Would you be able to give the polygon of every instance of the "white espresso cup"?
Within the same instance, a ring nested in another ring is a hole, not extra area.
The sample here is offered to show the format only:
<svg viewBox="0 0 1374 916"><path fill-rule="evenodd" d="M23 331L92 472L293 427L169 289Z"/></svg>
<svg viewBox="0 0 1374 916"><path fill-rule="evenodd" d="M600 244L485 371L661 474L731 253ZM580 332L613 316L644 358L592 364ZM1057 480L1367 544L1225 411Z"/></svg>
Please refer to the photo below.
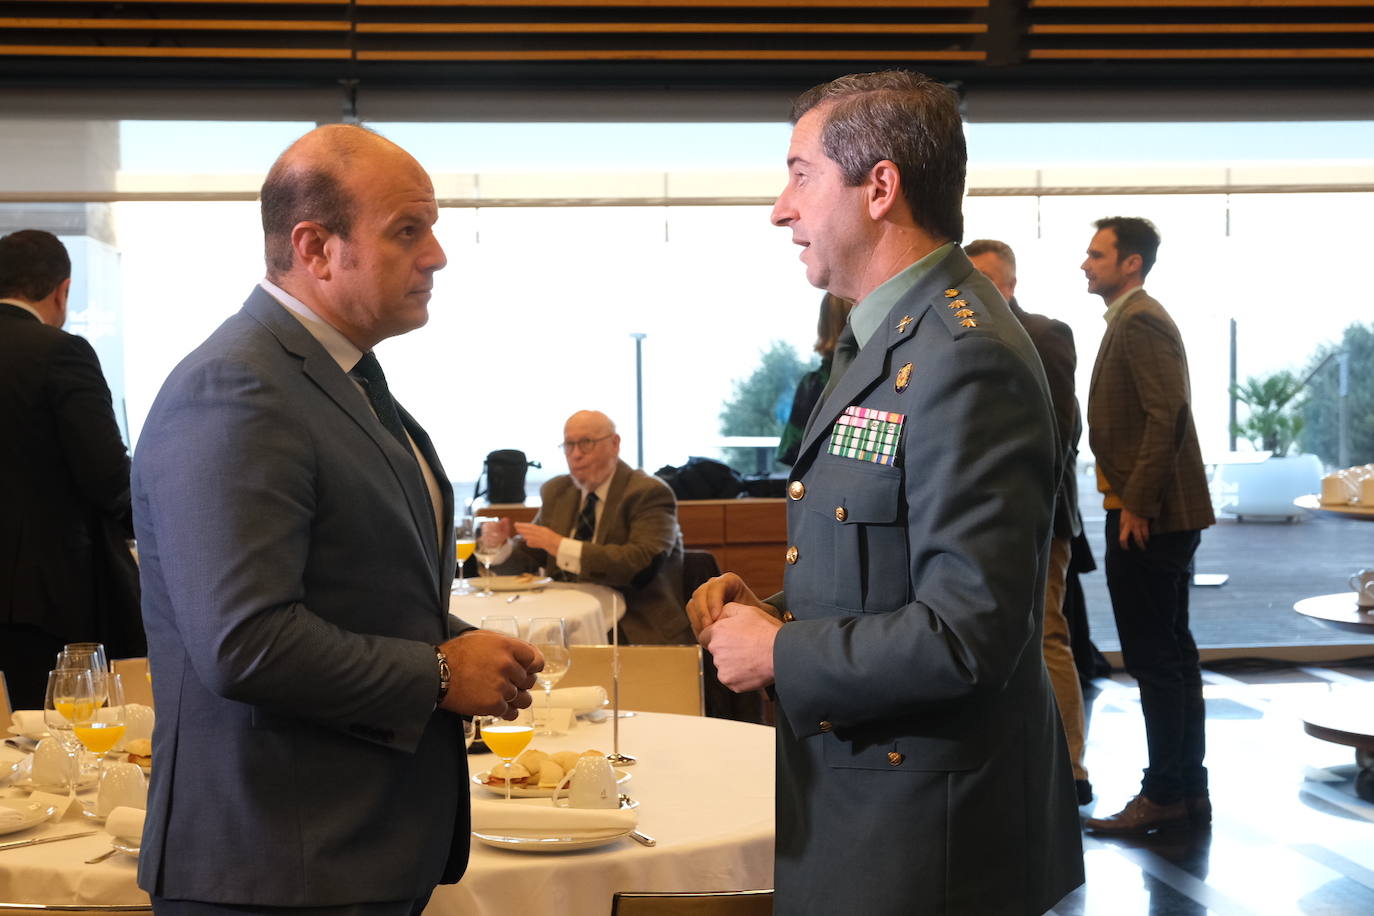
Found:
<svg viewBox="0 0 1374 916"><path fill-rule="evenodd" d="M1364 608L1374 607L1374 569L1363 569L1350 576L1348 582L1350 586L1356 593L1358 606Z"/></svg>
<svg viewBox="0 0 1374 916"><path fill-rule="evenodd" d="M99 780L96 805L96 814L103 817L118 807L146 809L147 795L146 781L141 768L137 764L125 762L112 762L105 765Z"/></svg>
<svg viewBox="0 0 1374 916"><path fill-rule="evenodd" d="M583 756L578 760L573 769L555 789L552 801L555 806L563 807L617 809L620 803L615 770L606 758L597 756ZM566 797L561 794L566 786L568 790ZM562 799L567 804L559 804Z"/></svg>

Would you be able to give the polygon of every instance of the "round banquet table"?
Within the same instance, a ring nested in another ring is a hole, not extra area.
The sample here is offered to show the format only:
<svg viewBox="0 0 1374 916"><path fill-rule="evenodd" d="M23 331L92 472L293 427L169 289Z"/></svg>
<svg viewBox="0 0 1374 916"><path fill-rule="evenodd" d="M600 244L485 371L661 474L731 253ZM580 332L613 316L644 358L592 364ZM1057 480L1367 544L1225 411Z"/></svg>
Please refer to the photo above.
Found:
<svg viewBox="0 0 1374 916"><path fill-rule="evenodd" d="M565 621L569 643L583 645L601 645L606 643L612 620L619 621L624 614L625 606L619 592L608 587L587 583L551 583L538 589L494 593L487 596L476 590L468 594L452 594L449 612L474 625L479 625L484 616L515 616L520 622L523 630L530 619L541 617L562 617ZM473 586L481 585L479 579L471 579Z"/></svg>
<svg viewBox="0 0 1374 916"><path fill-rule="evenodd" d="M1315 596L1299 600L1293 606L1296 612L1334 629L1374 636L1374 608L1362 608L1358 605L1356 593L1352 591Z"/></svg>
<svg viewBox="0 0 1374 916"><path fill-rule="evenodd" d="M520 913L609 914L613 892L620 890L653 891L732 890L772 888L774 816L774 734L771 728L715 718L640 713L620 721L621 751L639 758L622 790L639 802L639 829L658 841L649 849L625 837L596 849L559 853L524 853L491 848L474 839L467 873L459 884L438 886L425 912L429 916L509 916ZM0 852L0 902L15 903L81 904L147 904L147 897L136 885L136 861L122 854L92 866L82 861L110 848L104 831L85 838ZM581 722L562 737L536 738L532 746L547 750L612 750L610 720L597 723ZM66 820L0 838L0 842L96 829L76 814ZM500 761L489 753L469 757L473 773ZM18 752L0 747L0 763L15 759ZM484 788L472 786L473 797L498 798ZM0 795L17 797L28 793L6 786ZM512 804L546 804L539 800L522 800Z"/></svg>

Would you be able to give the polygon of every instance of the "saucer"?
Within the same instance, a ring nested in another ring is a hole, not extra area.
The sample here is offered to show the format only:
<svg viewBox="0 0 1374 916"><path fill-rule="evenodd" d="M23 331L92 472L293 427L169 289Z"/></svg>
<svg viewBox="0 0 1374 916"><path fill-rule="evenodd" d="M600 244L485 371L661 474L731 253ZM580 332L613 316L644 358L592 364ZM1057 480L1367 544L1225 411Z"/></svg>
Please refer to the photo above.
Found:
<svg viewBox="0 0 1374 916"><path fill-rule="evenodd" d="M496 848L522 852L567 852L595 848L615 842L632 832L632 829L616 829L585 834L540 836L528 835L501 835L473 832L472 836L486 845Z"/></svg>
<svg viewBox="0 0 1374 916"><path fill-rule="evenodd" d="M23 799L4 798L0 800L0 807L19 812L22 817L21 821L0 826L0 835L13 833L28 829L42 823L56 812L56 807L46 806Z"/></svg>
<svg viewBox="0 0 1374 916"><path fill-rule="evenodd" d="M111 845L115 850L138 859L141 847L141 841L130 838L118 837L111 837Z"/></svg>

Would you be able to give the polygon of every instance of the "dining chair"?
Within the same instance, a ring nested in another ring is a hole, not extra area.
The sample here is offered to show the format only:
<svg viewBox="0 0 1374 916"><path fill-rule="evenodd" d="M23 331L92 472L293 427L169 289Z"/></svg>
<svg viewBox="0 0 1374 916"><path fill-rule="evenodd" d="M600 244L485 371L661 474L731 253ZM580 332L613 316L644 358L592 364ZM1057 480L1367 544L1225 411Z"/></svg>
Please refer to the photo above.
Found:
<svg viewBox="0 0 1374 916"><path fill-rule="evenodd" d="M116 659L111 662L114 673L120 674L124 690L126 702L140 704L153 707L154 703L149 674L149 665L147 657L133 657L135 658Z"/></svg>
<svg viewBox="0 0 1374 916"><path fill-rule="evenodd" d="M701 647L693 645L631 645L619 647L621 665L620 686L620 708L632 710L700 716L704 714L704 703ZM612 689L611 667L613 647L609 645L574 645L570 647L572 662L568 672L559 682L559 687L602 686L610 693Z"/></svg>
<svg viewBox="0 0 1374 916"><path fill-rule="evenodd" d="M9 695L4 673L0 670L0 726L7 727L11 720L13 710Z"/></svg>
<svg viewBox="0 0 1374 916"><path fill-rule="evenodd" d="M773 891L769 889L725 892L689 893L619 892L613 895L611 916L770 916L773 912Z"/></svg>

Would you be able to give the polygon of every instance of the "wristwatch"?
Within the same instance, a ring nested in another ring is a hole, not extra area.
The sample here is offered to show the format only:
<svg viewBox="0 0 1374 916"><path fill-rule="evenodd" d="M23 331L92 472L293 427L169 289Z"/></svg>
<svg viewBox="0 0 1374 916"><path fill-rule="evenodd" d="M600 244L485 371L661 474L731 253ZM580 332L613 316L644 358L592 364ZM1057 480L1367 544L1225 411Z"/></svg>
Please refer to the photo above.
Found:
<svg viewBox="0 0 1374 916"><path fill-rule="evenodd" d="M448 660L440 647L435 646L439 677L439 684L436 702L436 706L441 705L450 689L451 679L451 670Z"/></svg>

